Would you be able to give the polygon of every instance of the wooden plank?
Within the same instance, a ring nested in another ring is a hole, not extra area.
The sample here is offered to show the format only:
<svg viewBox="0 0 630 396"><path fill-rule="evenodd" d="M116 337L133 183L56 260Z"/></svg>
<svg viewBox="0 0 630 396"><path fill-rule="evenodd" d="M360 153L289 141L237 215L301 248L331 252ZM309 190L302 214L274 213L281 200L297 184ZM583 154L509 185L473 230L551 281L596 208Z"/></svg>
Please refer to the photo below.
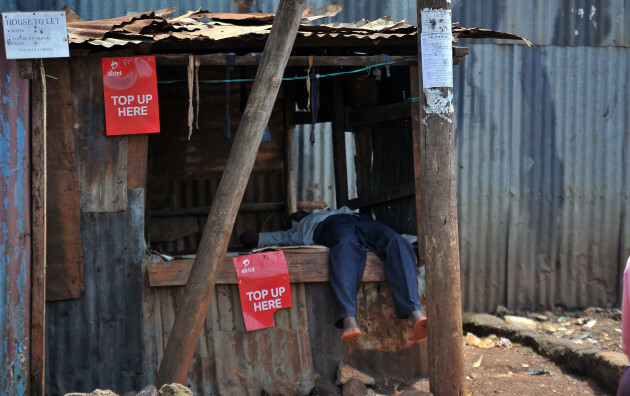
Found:
<svg viewBox="0 0 630 396"><path fill-rule="evenodd" d="M367 208L382 203L415 195L415 185L411 183L405 185L399 186L375 193L370 194L364 197L353 199L347 202L347 206L352 209Z"/></svg>
<svg viewBox="0 0 630 396"><path fill-rule="evenodd" d="M285 213L287 217L291 214L297 211L297 191L295 165L295 103L294 92L291 85L285 83L284 88L283 112L284 118L284 125L283 129L284 133L284 168L285 188L286 204Z"/></svg>
<svg viewBox="0 0 630 396"><path fill-rule="evenodd" d="M349 193L346 158L345 132L346 130L345 119L343 82L341 77L335 77L333 81L333 119L332 130L333 154L335 181L335 185L336 203L338 208L348 201Z"/></svg>
<svg viewBox="0 0 630 396"><path fill-rule="evenodd" d="M52 77L47 79L49 101L48 105L47 148L47 166L48 172L47 181L47 263L46 298L50 301L79 298L84 291L83 260L82 239L80 229L79 185L78 178L73 124L72 95L70 89L71 79L69 59L51 59L46 61L46 74Z"/></svg>
<svg viewBox="0 0 630 396"><path fill-rule="evenodd" d="M292 252L286 249L285 254L291 283L308 283L329 282L328 267L329 255L328 251L306 253ZM193 264L193 259L185 259L158 263L151 263L147 265L147 271L150 287L163 287L182 286L186 284ZM368 252L365 270L363 277L363 282L378 282L387 281L385 274L383 261L372 252ZM237 284L237 280L232 257L225 257L220 263L216 284Z"/></svg>
<svg viewBox="0 0 630 396"><path fill-rule="evenodd" d="M384 58L379 55L361 55L357 56L317 56L317 66L367 66L385 62ZM156 63L161 66L178 66L187 65L188 61L188 55L156 55ZM207 54L209 55L199 55L202 66L226 66L225 56ZM260 63L257 56L237 56L235 59L235 66L256 66ZM417 61L413 57L403 56L391 56L389 61L396 62L391 66L407 66L415 64ZM287 67L296 66L308 66L309 62L309 56L291 56L288 61Z"/></svg>
<svg viewBox="0 0 630 396"><path fill-rule="evenodd" d="M151 384L155 382L156 369L159 363L158 352L162 348L158 343L158 339L161 332L156 330L160 327L159 303L156 299L160 296L152 290L149 285L149 278L147 269L147 265L160 257L145 255L142 260L141 271L142 281L141 285L142 299L142 321L144 353L143 355L144 379L143 383Z"/></svg>
<svg viewBox="0 0 630 396"><path fill-rule="evenodd" d="M35 66L31 90L32 108L31 122L32 174L32 259L31 286L30 338L30 371L29 386L31 395L44 395L45 381L45 317L46 283L46 159L46 81L44 67L42 60L37 60Z"/></svg>
<svg viewBox="0 0 630 396"><path fill-rule="evenodd" d="M294 43L304 6L305 0L281 0L268 38L265 45L261 60L247 105L237 131L227 164L212 205L193 267L182 297L178 305L177 313L156 380L157 387L171 382L185 383L188 372L200 334L216 281L221 260L225 254L240 203L253 167L257 152L277 96L288 58Z"/></svg>
<svg viewBox="0 0 630 396"><path fill-rule="evenodd" d="M100 56L90 56L70 59L72 96L74 118L75 140L78 162L81 211L87 212L115 212L125 210L127 205L127 136L105 136L104 102L101 67L101 60ZM109 52L106 56L114 56Z"/></svg>
<svg viewBox="0 0 630 396"><path fill-rule="evenodd" d="M191 208L180 208L158 209L150 211L152 217L174 217L198 215L206 215L210 213L211 207L195 207ZM246 203L239 206L238 213L244 213L279 211L285 210L287 204L280 202L268 202L266 203ZM300 210L310 210L325 209L327 206L326 202L322 201L301 201L297 203L296 208Z"/></svg>
<svg viewBox="0 0 630 396"><path fill-rule="evenodd" d="M127 137L128 141L127 158L127 188L130 189L141 188L146 189L148 157L148 134L140 134L138 135L130 135Z"/></svg>
<svg viewBox="0 0 630 396"><path fill-rule="evenodd" d="M379 122L383 122L407 118L411 117L411 102L401 102L392 104L362 109L350 112L349 117L348 124L354 126L369 124L374 124Z"/></svg>
<svg viewBox="0 0 630 396"><path fill-rule="evenodd" d="M385 62L385 59L379 55L359 55L355 56L317 56L317 64L320 66L367 66ZM156 63L161 66L185 66L188 62L188 55L156 55ZM201 61L201 66L226 66L225 56L219 55L205 54L207 55L198 55ZM407 56L391 56L390 61L395 62L390 66L412 66L417 63L417 59ZM235 66L256 66L260 63L257 56L237 56L235 59ZM287 66L308 66L309 62L309 56L291 56L288 61ZM454 64L458 63L460 59L469 54L469 49L466 47L453 47L453 56Z"/></svg>
<svg viewBox="0 0 630 396"><path fill-rule="evenodd" d="M328 204L324 201L299 201L297 205L298 210L319 210L326 209Z"/></svg>

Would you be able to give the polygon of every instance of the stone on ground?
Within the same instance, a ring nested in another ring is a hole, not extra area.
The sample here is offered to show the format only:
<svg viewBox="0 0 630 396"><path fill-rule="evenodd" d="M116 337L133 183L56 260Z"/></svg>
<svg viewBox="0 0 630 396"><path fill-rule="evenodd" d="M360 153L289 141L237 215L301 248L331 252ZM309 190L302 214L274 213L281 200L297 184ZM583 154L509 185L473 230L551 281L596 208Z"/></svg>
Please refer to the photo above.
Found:
<svg viewBox="0 0 630 396"><path fill-rule="evenodd" d="M368 385L374 385L375 381L373 377L363 373L356 369L346 364L342 361L340 361L338 371L336 384L343 385L348 381L353 378L360 380L363 384Z"/></svg>
<svg viewBox="0 0 630 396"><path fill-rule="evenodd" d="M161 387L158 393L159 396L194 396L191 390L185 386L177 383L171 384L166 384Z"/></svg>
<svg viewBox="0 0 630 396"><path fill-rule="evenodd" d="M367 387L362 381L357 378L352 378L345 382L342 389L342 396L366 396L367 392Z"/></svg>

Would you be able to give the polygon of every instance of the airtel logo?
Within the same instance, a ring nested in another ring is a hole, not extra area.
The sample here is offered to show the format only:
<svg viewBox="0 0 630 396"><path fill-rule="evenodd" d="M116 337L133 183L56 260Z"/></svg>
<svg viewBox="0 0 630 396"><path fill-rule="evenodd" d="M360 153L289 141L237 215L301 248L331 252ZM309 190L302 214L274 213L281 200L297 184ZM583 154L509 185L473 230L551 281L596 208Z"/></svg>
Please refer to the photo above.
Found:
<svg viewBox="0 0 630 396"><path fill-rule="evenodd" d="M244 261L243 259L243 266L247 267L250 263L250 260L249 259L245 259Z"/></svg>

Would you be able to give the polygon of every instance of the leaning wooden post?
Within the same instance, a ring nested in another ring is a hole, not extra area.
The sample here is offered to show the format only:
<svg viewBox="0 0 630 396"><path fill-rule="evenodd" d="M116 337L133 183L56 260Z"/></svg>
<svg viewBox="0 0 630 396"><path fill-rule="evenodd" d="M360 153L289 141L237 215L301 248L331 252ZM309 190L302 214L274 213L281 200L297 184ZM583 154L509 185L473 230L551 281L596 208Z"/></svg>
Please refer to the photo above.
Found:
<svg viewBox="0 0 630 396"><path fill-rule="evenodd" d="M212 205L194 264L177 309L176 316L156 380L156 385L160 386L166 383L185 383L190 364L203 327L207 309L214 291L219 266L226 252L229 239L248 179L254 164L259 145L270 117L288 59L295 39L306 0L281 0L265 47L248 102L239 126L228 161Z"/></svg>
<svg viewBox="0 0 630 396"><path fill-rule="evenodd" d="M429 377L431 392L436 396L465 395L465 375L463 349L457 209L456 198L453 93L451 7L451 0L417 0L419 70L419 111L420 117L419 152L422 187L420 193L422 197L418 212L418 228L423 227L425 251L427 298Z"/></svg>

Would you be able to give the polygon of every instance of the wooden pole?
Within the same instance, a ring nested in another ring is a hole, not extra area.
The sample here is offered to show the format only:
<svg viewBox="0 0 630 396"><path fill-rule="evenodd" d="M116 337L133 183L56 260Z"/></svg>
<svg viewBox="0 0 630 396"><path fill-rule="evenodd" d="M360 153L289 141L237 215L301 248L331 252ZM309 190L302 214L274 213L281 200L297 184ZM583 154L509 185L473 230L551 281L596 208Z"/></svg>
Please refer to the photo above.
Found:
<svg viewBox="0 0 630 396"><path fill-rule="evenodd" d="M465 395L465 374L462 335L460 273L455 173L454 117L453 110L451 5L450 0L417 0L418 29L419 75L420 153L421 179L422 185L420 193L422 197L418 227L424 230L427 300L429 375L431 391L435 396Z"/></svg>
<svg viewBox="0 0 630 396"><path fill-rule="evenodd" d="M212 205L192 270L177 309L175 321L171 331L156 380L157 388L166 383L185 383L190 364L201 332L222 260L227 250L228 243L241 200L255 161L257 151L273 108L291 50L293 46L306 0L281 0L268 39L266 43L248 102L239 126L228 161Z"/></svg>
<svg viewBox="0 0 630 396"><path fill-rule="evenodd" d="M45 314L46 292L46 190L47 177L46 158L46 85L43 59L35 60L35 65L31 89L32 127L31 139L32 149L32 246L31 314L30 339L30 395L44 395L45 373Z"/></svg>

